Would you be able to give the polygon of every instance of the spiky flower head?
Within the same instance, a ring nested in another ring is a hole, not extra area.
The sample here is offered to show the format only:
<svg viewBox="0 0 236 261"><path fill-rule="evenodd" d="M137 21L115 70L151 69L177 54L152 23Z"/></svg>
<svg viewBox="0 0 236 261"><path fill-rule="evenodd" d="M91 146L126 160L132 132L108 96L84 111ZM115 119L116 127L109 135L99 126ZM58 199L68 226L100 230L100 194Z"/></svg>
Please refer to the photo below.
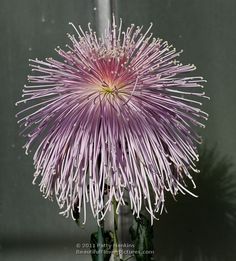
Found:
<svg viewBox="0 0 236 261"><path fill-rule="evenodd" d="M196 144L202 140L194 130L195 126L205 127L201 122L208 115L201 110L199 98L205 97L201 84L204 80L200 77L188 77L187 73L195 70L195 65L183 65L176 60L180 54L163 40L154 38L149 34L152 25L142 34L143 28L133 24L124 31L122 29L122 19L117 26L114 19L102 38L98 37L88 24L88 31L84 32L81 27L75 28L76 35L68 35L71 42L66 51L58 47L56 50L61 59L30 60L33 74L28 77L29 85L24 86L23 99L17 103L26 103L25 108L16 116L21 116L18 122L23 126L22 134L27 137L26 154L34 143L36 150L33 158L35 167L34 182L38 177L40 189L46 197L55 197L63 213L67 215L75 210L79 212L83 210L86 220L86 203L90 202L93 214L97 220L103 219L115 198L119 206L125 204L123 195L128 194L130 206L134 214L139 215L142 207L146 208L153 219L155 212L162 212L166 190L173 194L189 192L184 181L185 177L191 178L190 169L195 170L195 162L198 158Z"/></svg>

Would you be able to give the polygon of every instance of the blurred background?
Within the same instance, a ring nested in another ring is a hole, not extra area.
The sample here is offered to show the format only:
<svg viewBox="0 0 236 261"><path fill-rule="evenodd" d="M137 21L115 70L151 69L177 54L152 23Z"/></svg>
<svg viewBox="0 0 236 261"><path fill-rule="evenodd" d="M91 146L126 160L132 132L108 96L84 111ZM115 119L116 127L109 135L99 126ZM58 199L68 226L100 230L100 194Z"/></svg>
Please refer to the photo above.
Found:
<svg viewBox="0 0 236 261"><path fill-rule="evenodd" d="M200 165L202 172L196 179L199 190L199 200L189 197L179 198L177 203L170 199L167 203L168 214L164 214L155 224L154 232L156 260L223 260L236 260L235 247L236 242L235 223L235 193L236 133L236 53L235 49L236 43L236 0L226 0L118 0L113 2L116 6L118 16L123 18L124 28L132 23L146 27L153 21L152 31L155 37L163 38L180 50L185 50L180 59L184 63L194 63L197 67L197 74L207 79L206 89L207 95L211 97L211 101L204 104L204 108L210 115L207 127L202 133L204 140ZM1 165L0 188L0 259L5 261L58 260L91 260L90 256L76 256L76 242L89 242L91 233L97 229L91 214L84 228L80 228L71 220L58 215L58 208L56 204L42 198L37 186L32 186L32 177L34 170L31 157L26 157L22 148L24 141L18 136L19 130L14 116L17 110L14 104L21 96L22 88L30 71L28 65L28 58L57 57L54 48L59 45L62 47L69 42L65 33L74 31L67 23L72 22L85 28L89 22L95 26L99 10L96 0L0 0L0 47L1 69L0 73L1 85L1 118L0 155Z"/></svg>

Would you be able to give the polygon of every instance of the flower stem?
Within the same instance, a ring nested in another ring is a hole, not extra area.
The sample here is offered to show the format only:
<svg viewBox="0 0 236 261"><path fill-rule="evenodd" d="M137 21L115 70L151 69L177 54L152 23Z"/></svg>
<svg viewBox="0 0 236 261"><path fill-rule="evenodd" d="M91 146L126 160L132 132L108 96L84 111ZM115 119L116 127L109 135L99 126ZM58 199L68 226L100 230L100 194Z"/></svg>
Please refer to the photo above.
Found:
<svg viewBox="0 0 236 261"><path fill-rule="evenodd" d="M97 241L98 245L98 259L96 260L100 261L104 261L104 253L103 249L104 251L103 247L104 243L103 232L103 223L102 221L99 227L98 225L98 243Z"/></svg>
<svg viewBox="0 0 236 261"><path fill-rule="evenodd" d="M118 232L118 214L116 212L117 206L117 202L114 198L113 200L113 204L114 218L114 260L116 261L120 261L119 251L119 247Z"/></svg>

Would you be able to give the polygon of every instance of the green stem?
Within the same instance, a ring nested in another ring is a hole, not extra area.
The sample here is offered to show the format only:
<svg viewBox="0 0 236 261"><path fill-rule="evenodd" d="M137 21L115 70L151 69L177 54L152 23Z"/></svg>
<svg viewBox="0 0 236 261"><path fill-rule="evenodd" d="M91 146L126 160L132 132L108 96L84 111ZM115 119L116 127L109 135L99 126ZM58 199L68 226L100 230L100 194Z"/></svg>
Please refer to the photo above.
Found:
<svg viewBox="0 0 236 261"><path fill-rule="evenodd" d="M129 257L125 259L123 260L126 261L134 257L133 255Z"/></svg>
<svg viewBox="0 0 236 261"><path fill-rule="evenodd" d="M114 219L114 246L113 244L114 248L114 260L119 261L120 261L119 250L118 232L118 214L116 213L117 205L118 204L115 199L113 199L113 203Z"/></svg>
<svg viewBox="0 0 236 261"><path fill-rule="evenodd" d="M102 221L99 227L98 225L98 243L97 241L98 245L98 261L104 261L104 256L103 247L104 243L103 232L103 224Z"/></svg>

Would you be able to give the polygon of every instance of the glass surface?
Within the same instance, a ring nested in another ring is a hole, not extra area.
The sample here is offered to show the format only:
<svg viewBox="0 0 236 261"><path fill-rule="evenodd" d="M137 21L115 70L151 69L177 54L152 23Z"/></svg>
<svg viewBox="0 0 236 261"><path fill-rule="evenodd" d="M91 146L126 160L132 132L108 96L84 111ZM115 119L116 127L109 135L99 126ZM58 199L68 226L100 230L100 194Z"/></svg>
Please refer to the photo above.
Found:
<svg viewBox="0 0 236 261"><path fill-rule="evenodd" d="M14 104L20 97L23 86L30 71L27 59L32 58L57 57L54 48L59 45L63 47L69 41L66 36L66 32L72 32L73 28L67 24L72 22L86 28L88 21L95 25L95 8L94 1L82 0L0 0L0 26L1 38L0 43L1 71L0 75L1 83L1 142L0 223L0 259L6 261L22 260L27 261L58 260L91 260L90 257L75 255L76 243L81 241L89 242L90 233L96 230L96 224L90 214L85 229L79 229L71 219L66 219L58 214L58 204L43 199L37 186L32 186L33 171L32 156L26 157L22 148L24 141L18 136L19 130L14 116L17 110ZM118 0L118 16L122 17L125 26L130 24L143 25L147 28L151 22L155 23L152 30L154 37L160 37L171 43L178 49L184 49L181 59L182 63L194 63L198 68L196 74L203 76L207 79L206 92L211 97L211 101L204 104L205 110L211 114L203 135L207 144L218 144L220 151L229 155L236 163L236 141L235 137L236 129L235 113L236 89L236 54L235 50L236 42L235 28L236 24L236 2L232 0L223 1L217 0Z"/></svg>
<svg viewBox="0 0 236 261"><path fill-rule="evenodd" d="M0 259L12 261L17 260L31 261L36 260L77 260L82 257L75 256L76 243L82 241L89 242L91 231L96 230L96 223L89 217L86 229L79 229L73 220L58 214L59 209L56 203L43 199L38 186L33 186L32 181L34 170L33 166L32 155L26 156L22 148L24 141L19 135L19 128L16 123L15 113L20 109L15 107L15 102L20 99L23 86L26 82L27 76L30 72L27 59L32 58L58 57L54 49L59 45L63 48L69 41L66 35L67 32L73 33L73 28L67 23L72 22L85 27L90 20L93 24L94 14L92 1L83 0L78 1L52 0L0 0L1 22L1 86L2 90L1 97L1 117L2 121L1 130L4 134L1 138L1 220L0 238L1 242Z"/></svg>

